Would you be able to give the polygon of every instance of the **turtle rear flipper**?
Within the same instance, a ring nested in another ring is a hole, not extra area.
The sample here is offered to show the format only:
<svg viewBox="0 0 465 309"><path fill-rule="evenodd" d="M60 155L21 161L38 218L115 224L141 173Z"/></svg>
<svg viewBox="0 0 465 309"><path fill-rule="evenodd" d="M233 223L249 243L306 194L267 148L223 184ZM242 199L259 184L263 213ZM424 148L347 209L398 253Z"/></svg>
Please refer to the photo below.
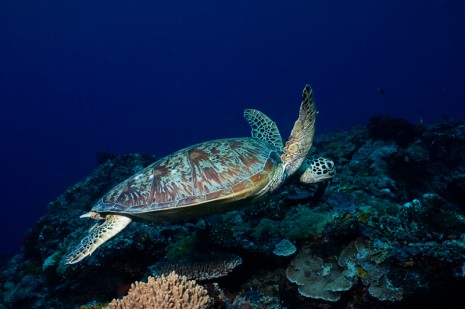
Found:
<svg viewBox="0 0 465 309"><path fill-rule="evenodd" d="M80 244L69 254L66 260L66 264L73 264L78 262L87 256L92 254L98 247L114 236L127 226L132 220L126 216L116 215L107 215L102 223L99 223L92 228L89 233L85 238L81 240Z"/></svg>
<svg viewBox="0 0 465 309"><path fill-rule="evenodd" d="M295 123L288 141L286 142L282 159L284 163L286 175L290 176L299 169L312 145L315 130L316 108L314 100L312 88L308 85L306 85L303 91L301 104L299 113L299 117Z"/></svg>

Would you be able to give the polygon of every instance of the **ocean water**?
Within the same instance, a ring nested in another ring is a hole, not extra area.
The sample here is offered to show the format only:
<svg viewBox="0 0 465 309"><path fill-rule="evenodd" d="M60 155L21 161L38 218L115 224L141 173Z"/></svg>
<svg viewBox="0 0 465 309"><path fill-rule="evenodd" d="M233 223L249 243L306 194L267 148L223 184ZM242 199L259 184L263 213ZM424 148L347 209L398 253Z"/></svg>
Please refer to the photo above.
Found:
<svg viewBox="0 0 465 309"><path fill-rule="evenodd" d="M283 136L288 136L296 117L303 86L308 83L313 86L318 106L317 135L367 123L371 116L381 114L404 118L415 124L465 118L465 2L459 0L285 1L118 1L17 1L1 0L0 5L0 158L2 168L0 174L1 214L0 219L0 253L18 253L25 232L47 211L47 204L65 189L89 174L97 165L95 154L100 151L121 154L143 152L163 156L188 145L210 139L250 135L250 130L242 115L244 108L257 108L277 122Z"/></svg>

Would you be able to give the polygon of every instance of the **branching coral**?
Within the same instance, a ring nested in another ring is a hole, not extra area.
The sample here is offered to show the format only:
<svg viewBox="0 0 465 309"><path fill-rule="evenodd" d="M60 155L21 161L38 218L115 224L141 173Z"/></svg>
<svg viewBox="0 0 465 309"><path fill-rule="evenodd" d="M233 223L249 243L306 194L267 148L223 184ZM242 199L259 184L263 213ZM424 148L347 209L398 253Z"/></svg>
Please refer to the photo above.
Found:
<svg viewBox="0 0 465 309"><path fill-rule="evenodd" d="M107 305L111 309L154 308L161 309L190 308L197 309L206 308L209 298L206 290L194 281L188 281L186 277L181 277L173 272L166 276L162 276L158 278L149 277L147 283L141 282L136 282L132 284L127 296L120 300L115 299Z"/></svg>

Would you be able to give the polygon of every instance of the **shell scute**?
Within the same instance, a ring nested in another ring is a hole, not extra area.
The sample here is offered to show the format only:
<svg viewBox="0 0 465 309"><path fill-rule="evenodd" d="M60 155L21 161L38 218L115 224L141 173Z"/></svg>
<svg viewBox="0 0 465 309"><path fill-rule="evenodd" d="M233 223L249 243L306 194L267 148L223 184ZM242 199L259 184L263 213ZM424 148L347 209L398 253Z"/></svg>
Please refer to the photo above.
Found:
<svg viewBox="0 0 465 309"><path fill-rule="evenodd" d="M151 171L147 169L143 169L142 173L138 174L134 177L132 177L121 183L112 189L103 199L103 203L108 204L126 205L133 208L144 207L148 202L148 194L152 185L152 182L150 178Z"/></svg>
<svg viewBox="0 0 465 309"><path fill-rule="evenodd" d="M211 141L195 145L181 150L159 160L115 187L103 197L101 201L94 206L93 211L124 212L129 213L148 212L198 204L208 201L231 198L232 200L239 196L251 194L260 190L269 182L280 159L277 149L272 145L256 138L236 138Z"/></svg>

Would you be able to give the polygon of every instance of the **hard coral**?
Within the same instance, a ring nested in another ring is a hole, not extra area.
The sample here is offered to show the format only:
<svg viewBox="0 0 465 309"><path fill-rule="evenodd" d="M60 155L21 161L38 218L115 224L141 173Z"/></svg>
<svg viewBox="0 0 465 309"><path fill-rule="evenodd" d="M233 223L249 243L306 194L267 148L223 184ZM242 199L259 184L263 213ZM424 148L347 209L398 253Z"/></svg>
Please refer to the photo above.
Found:
<svg viewBox="0 0 465 309"><path fill-rule="evenodd" d="M240 256L233 254L218 252L212 252L201 259L192 255L180 258L176 261L168 262L169 261L159 262L149 268L151 273L156 275L167 274L173 271L180 275L185 276L189 279L200 280L207 280L214 279L226 276L233 271L233 269L242 264L242 260Z"/></svg>
<svg viewBox="0 0 465 309"><path fill-rule="evenodd" d="M322 299L328 301L337 301L340 299L341 291L349 290L352 286L353 282L347 279L343 268L333 262L325 262L319 257L314 255L308 250L303 250L291 263L286 272L287 277L290 281L299 285L298 289L300 294L307 297Z"/></svg>
<svg viewBox="0 0 465 309"><path fill-rule="evenodd" d="M390 280L384 274L380 279L370 285L368 289L370 295L382 301L392 301L392 302L401 300L403 297L403 289L399 287L394 286Z"/></svg>
<svg viewBox="0 0 465 309"><path fill-rule="evenodd" d="M209 298L205 289L201 286L197 285L195 281L188 281L186 277L180 277L174 271L167 276L162 276L158 278L149 277L147 283L141 282L137 282L133 283L127 296L120 300L115 299L107 305L110 309L151 308L163 309L184 308L190 308L195 309L206 308Z"/></svg>
<svg viewBox="0 0 465 309"><path fill-rule="evenodd" d="M358 279L361 279L363 285L368 287L368 291L370 295L382 301L400 301L403 297L403 288L394 286L391 281L387 276L387 268L375 262L378 252L370 248L369 244L364 240L360 238L348 245L341 251L337 263L332 261L325 261L320 257L313 254L308 250L305 250L300 253L287 269L287 277L290 281L299 285L298 290L300 294L306 297L321 299L328 301L339 301L342 292L349 290Z"/></svg>
<svg viewBox="0 0 465 309"><path fill-rule="evenodd" d="M273 251L274 254L278 256L288 256L294 254L296 251L297 250L293 243L286 239L284 239L277 243L274 250Z"/></svg>
<svg viewBox="0 0 465 309"><path fill-rule="evenodd" d="M387 276L387 267L376 262L381 252L371 249L369 243L361 238L356 239L358 240L353 241L343 249L338 259L338 264L341 266L354 271L346 273L354 277L359 277L364 285L369 287L368 288L370 295L382 301L400 301L403 297L403 288L394 286Z"/></svg>

